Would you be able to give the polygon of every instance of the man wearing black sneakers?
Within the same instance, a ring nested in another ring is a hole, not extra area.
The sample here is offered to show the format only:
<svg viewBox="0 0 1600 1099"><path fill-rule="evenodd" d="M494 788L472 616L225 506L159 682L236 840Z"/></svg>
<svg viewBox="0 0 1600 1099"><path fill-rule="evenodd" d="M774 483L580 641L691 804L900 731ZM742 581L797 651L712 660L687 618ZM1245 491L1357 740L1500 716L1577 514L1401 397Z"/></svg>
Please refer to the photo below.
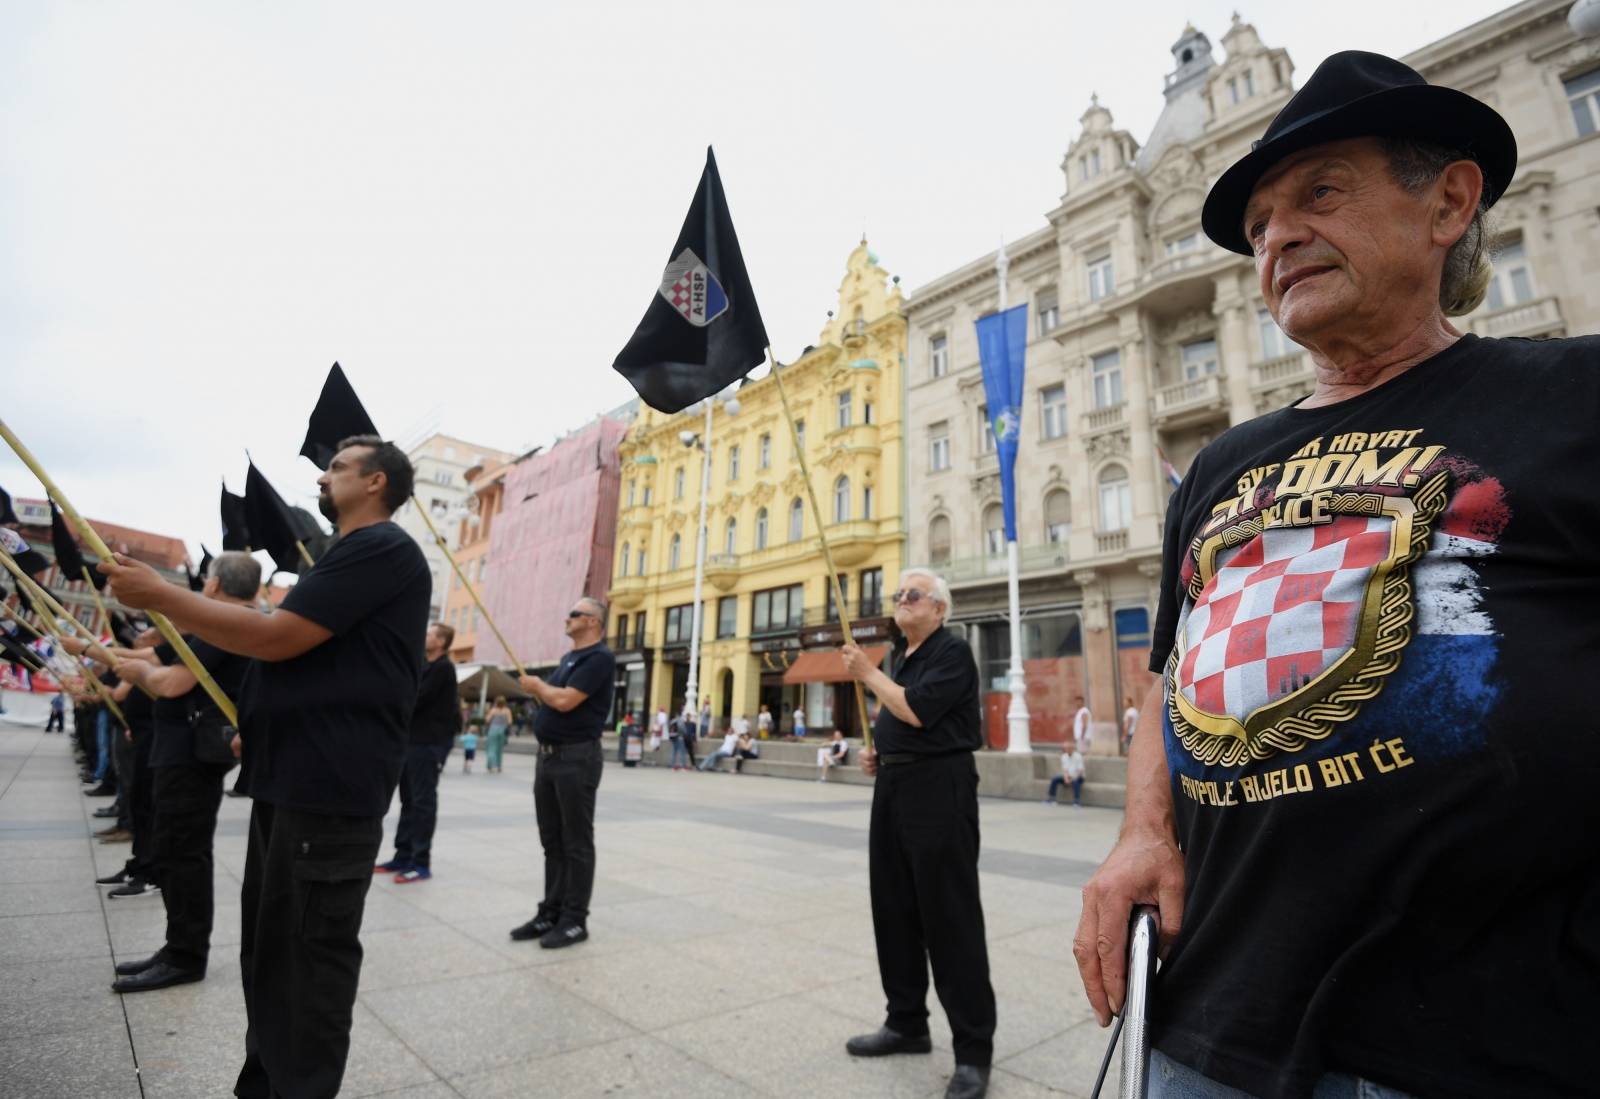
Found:
<svg viewBox="0 0 1600 1099"><path fill-rule="evenodd" d="M436 828L439 778L462 722L455 667L448 655L456 633L451 625L436 623L428 628L425 646L426 664L410 726L409 741L399 787L401 810L395 836L395 858L374 868L377 873L394 873L396 884L411 884L431 878L431 843Z"/></svg>
<svg viewBox="0 0 1600 1099"><path fill-rule="evenodd" d="M522 676L519 683L541 703L533 723L539 747L534 790L536 815L544 854L545 895L533 919L510 932L513 941L538 940L543 948L561 948L587 939L586 922L595 873L594 810L603 764L600 738L610 713L615 680L615 658L602 639L608 610L600 600L584 596L569 610L564 630L575 648L564 656L549 681L537 676Z"/></svg>

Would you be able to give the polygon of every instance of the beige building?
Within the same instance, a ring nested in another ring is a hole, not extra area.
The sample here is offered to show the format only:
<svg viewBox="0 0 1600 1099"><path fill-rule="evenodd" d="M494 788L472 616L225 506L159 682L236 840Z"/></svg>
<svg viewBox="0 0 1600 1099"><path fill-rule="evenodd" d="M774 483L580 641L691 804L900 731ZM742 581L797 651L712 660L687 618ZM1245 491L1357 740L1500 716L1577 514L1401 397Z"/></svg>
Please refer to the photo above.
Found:
<svg viewBox="0 0 1600 1099"><path fill-rule="evenodd" d="M1070 729L1078 694L1087 699L1098 727L1095 751L1115 750L1111 735L1130 696L1137 701L1154 678L1145 670L1159 578L1161 525L1170 487L1165 461L1180 475L1198 450L1228 426L1292 402L1312 387L1309 358L1276 327L1262 302L1251 261L1211 245L1200 229L1200 210L1211 181L1251 146L1293 92L1293 63L1236 16L1215 53L1206 34L1188 26L1173 46L1163 111L1143 144L1115 125L1109 108L1092 99L1062 162L1065 192L1040 229L1009 245L1009 301L1030 303L1027 382L1017 480L1025 661L1033 741L1057 741ZM1527 0L1405 58L1432 82L1456 86L1491 103L1508 119L1522 151L1515 181L1497 207L1500 229L1496 277L1487 302L1464 323L1482 336L1544 336L1594 332L1600 324L1600 38L1582 38L1566 24L1569 2ZM910 562L931 562L948 575L983 671L991 743L1003 743L1009 646L998 470L986 414L974 323L999 305L994 253L980 257L915 291L908 299L907 434Z"/></svg>
<svg viewBox="0 0 1600 1099"><path fill-rule="evenodd" d="M446 539L452 551L457 548L462 516L473 493L466 475L469 470L502 464L514 458L513 454L438 433L431 433L407 450L415 469L415 498L428 508L432 523ZM423 549L432 577L432 594L430 602L430 621L440 620L445 606L447 589L454 581L453 571L417 510L417 502L411 502L394 515L394 519Z"/></svg>

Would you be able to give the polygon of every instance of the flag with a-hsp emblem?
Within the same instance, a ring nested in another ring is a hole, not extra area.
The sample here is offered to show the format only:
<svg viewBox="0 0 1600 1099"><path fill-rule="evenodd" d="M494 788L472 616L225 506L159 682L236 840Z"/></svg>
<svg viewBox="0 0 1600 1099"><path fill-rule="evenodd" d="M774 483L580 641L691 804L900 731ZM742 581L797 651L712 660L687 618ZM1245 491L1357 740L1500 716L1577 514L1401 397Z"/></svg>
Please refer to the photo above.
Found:
<svg viewBox="0 0 1600 1099"><path fill-rule="evenodd" d="M655 295L631 339L614 361L614 369L625 376L647 404L662 412L675 412L724 389L762 362L769 341L742 258L712 151L708 147L706 165L686 219L664 269Z"/></svg>

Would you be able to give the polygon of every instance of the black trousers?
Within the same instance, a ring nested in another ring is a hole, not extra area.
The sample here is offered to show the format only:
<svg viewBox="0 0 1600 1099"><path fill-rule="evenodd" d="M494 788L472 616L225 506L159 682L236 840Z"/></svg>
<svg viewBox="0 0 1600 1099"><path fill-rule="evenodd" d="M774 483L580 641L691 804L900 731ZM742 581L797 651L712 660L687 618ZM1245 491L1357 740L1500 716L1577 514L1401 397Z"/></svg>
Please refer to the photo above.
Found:
<svg viewBox="0 0 1600 1099"><path fill-rule="evenodd" d="M439 777L450 750L450 745L408 745L399 784L401 811L395 837L395 859L424 868L430 868L431 844L436 827Z"/></svg>
<svg viewBox="0 0 1600 1099"><path fill-rule="evenodd" d="M150 764L150 756L154 738L151 730L147 728L135 733L133 744L133 758L131 790L124 790L123 796L130 807L132 839L130 857L124 865L129 875L160 884L160 877L155 848L154 774Z"/></svg>
<svg viewBox="0 0 1600 1099"><path fill-rule="evenodd" d="M241 973L247 1017L246 1058L233 1091L241 1099L328 1099L338 1094L346 1064L362 954L358 936L372 872L382 840L382 818L322 815L277 807L257 800L253 804L242 899Z"/></svg>
<svg viewBox="0 0 1600 1099"><path fill-rule="evenodd" d="M214 876L213 841L226 768L198 763L153 768L156 837L155 851L167 920L166 940L160 956L169 964L185 970L204 972L207 968L214 913Z"/></svg>
<svg viewBox="0 0 1600 1099"><path fill-rule="evenodd" d="M586 921L595 876L594 815L597 791L604 765L599 738L584 744L560 746L558 755L546 756L542 751L537 762L534 789L535 810L544 857L545 895L539 909L541 914L582 923Z"/></svg>
<svg viewBox="0 0 1600 1099"><path fill-rule="evenodd" d="M117 826L131 832L133 828L132 809L132 796L134 784L136 780L135 747L123 726L112 720L110 727L113 760L112 769L117 787L116 806L118 810Z"/></svg>
<svg viewBox="0 0 1600 1099"><path fill-rule="evenodd" d="M46 734L53 731L64 733L65 721L65 711L51 708L47 720L47 724L45 728Z"/></svg>
<svg viewBox="0 0 1600 1099"><path fill-rule="evenodd" d="M970 754L964 752L919 762L882 767L875 782L869 839L871 901L880 974L887 999L886 1026L904 1035L919 1036L928 1033L926 998L930 962L936 991L951 1026L956 1063L990 1066L997 1012L990 980L978 875L979 833L976 766Z"/></svg>

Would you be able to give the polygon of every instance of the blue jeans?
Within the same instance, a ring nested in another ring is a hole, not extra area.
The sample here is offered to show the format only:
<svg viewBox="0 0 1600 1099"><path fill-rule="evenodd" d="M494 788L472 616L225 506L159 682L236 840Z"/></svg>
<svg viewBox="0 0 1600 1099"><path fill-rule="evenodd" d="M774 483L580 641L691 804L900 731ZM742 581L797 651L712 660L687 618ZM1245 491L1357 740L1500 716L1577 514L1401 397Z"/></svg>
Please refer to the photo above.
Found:
<svg viewBox="0 0 1600 1099"><path fill-rule="evenodd" d="M105 780L111 763L112 753L111 724L109 711L102 707L96 710L96 732L97 762L92 781L99 783Z"/></svg>
<svg viewBox="0 0 1600 1099"><path fill-rule="evenodd" d="M1047 800L1054 801L1062 785L1068 781L1064 775L1058 775L1052 778L1047 795ZM1070 780L1073 791L1073 805L1081 804L1081 791L1084 779L1080 777Z"/></svg>
<svg viewBox="0 0 1600 1099"><path fill-rule="evenodd" d="M681 737L670 738L671 752L670 765L675 768L679 766L681 757L684 766L689 766L689 756Z"/></svg>
<svg viewBox="0 0 1600 1099"><path fill-rule="evenodd" d="M1148 1078L1148 1099L1253 1099L1250 1093L1214 1081L1164 1055L1158 1050L1151 1050ZM1313 1099L1414 1099L1409 1094L1366 1080L1342 1073L1329 1073L1319 1078L1314 1085Z"/></svg>
<svg viewBox="0 0 1600 1099"><path fill-rule="evenodd" d="M703 771L708 771L715 770L719 761L726 758L733 758L734 753L730 752L724 752L720 748L701 763L699 769Z"/></svg>

